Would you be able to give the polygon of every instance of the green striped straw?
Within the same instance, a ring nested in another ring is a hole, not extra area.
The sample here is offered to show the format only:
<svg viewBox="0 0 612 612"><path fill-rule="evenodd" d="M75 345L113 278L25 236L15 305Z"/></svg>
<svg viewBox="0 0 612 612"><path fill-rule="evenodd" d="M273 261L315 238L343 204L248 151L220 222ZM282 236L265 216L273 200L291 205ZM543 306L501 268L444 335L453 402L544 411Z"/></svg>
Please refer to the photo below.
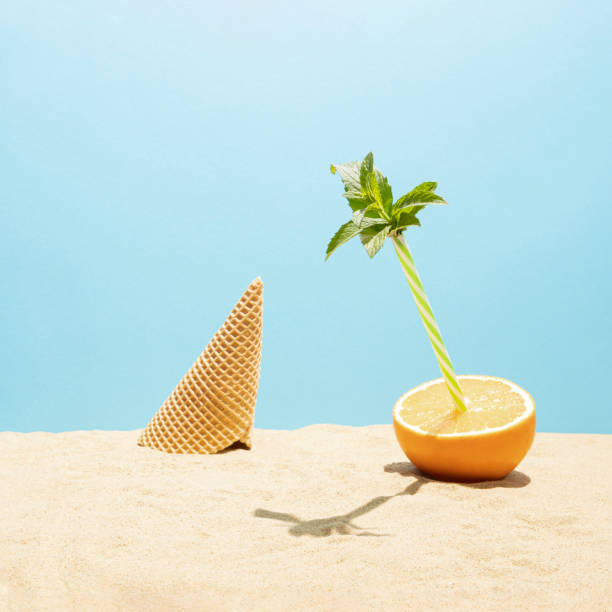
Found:
<svg viewBox="0 0 612 612"><path fill-rule="evenodd" d="M459 385L447 351L444 344L430 304L425 292L409 249L402 235L392 235L392 241L413 295L420 315L433 349L440 368L446 383L447 388L456 405L456 409L460 412L466 412L466 400Z"/></svg>

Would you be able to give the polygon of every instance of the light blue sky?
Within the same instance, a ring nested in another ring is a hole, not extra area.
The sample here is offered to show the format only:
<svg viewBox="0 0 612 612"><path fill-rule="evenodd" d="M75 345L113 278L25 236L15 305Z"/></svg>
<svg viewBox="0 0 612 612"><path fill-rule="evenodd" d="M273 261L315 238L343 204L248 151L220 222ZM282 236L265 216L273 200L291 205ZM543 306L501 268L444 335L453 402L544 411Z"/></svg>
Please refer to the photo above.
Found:
<svg viewBox="0 0 612 612"><path fill-rule="evenodd" d="M398 196L423 180L435 180L450 206L421 212L422 227L405 232L458 373L498 374L526 387L536 399L539 431L612 433L610 397L612 173L612 79L611 4L607 2L436 2L224 2L10 2L0 18L0 221L3 239L0 243L0 430L134 429L144 426L209 340L251 279L261 274L265 285L264 353L256 427L286 429L321 422L361 425L390 422L393 402L403 392L440 374L391 244L370 262L358 242L348 244L323 263L326 241L349 216L339 179L329 174L329 164L361 158L371 149Z"/></svg>

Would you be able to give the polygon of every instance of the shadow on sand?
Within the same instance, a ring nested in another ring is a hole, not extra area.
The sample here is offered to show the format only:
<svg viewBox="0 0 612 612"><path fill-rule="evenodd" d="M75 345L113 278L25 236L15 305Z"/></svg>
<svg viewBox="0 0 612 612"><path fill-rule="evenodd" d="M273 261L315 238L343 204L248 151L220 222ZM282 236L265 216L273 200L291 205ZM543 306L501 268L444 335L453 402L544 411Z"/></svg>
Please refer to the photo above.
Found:
<svg viewBox="0 0 612 612"><path fill-rule="evenodd" d="M275 512L259 508L254 511L254 516L260 518L275 519L291 525L288 530L289 534L297 537L305 535L316 537L325 537L333 534L378 537L385 537L391 534L379 534L368 531L354 524L353 520L372 511L394 497L416 494L425 484L432 482L440 482L426 476L421 472L410 462L400 462L384 465L384 471L390 473L397 473L403 476L411 476L414 480L405 489L393 495L376 497L355 509L345 514L307 520L303 520L292 514ZM521 472L513 471L502 480L471 483L451 483L456 485L479 489L504 488L516 488L523 487L531 482L530 478Z"/></svg>
<svg viewBox="0 0 612 612"><path fill-rule="evenodd" d="M449 481L449 484L453 484L466 487L480 489L505 488L519 488L527 486L532 480L524 473L514 470L504 478L500 480L485 481L477 482L463 482ZM410 462L396 462L384 466L384 472L397 473L403 476L411 476L417 480L409 486L412 486L418 483L418 488L428 482L446 482L428 477Z"/></svg>
<svg viewBox="0 0 612 612"><path fill-rule="evenodd" d="M216 454L223 454L231 452L238 450L250 450L248 446L240 441L236 441L229 446L217 452Z"/></svg>
<svg viewBox="0 0 612 612"><path fill-rule="evenodd" d="M275 519L291 524L288 533L294 536L310 535L316 537L322 537L334 534L376 537L383 537L389 534L378 534L367 531L353 523L353 519L365 515L395 496L381 496L372 499L365 504L345 514L309 520L302 520L291 514L274 512L263 509L255 509L254 517Z"/></svg>

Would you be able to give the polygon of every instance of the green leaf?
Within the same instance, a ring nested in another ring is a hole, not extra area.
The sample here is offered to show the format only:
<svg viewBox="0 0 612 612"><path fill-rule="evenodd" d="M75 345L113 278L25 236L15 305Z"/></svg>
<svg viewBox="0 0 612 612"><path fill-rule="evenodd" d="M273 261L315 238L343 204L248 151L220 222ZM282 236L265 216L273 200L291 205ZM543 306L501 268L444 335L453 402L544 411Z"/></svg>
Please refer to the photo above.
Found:
<svg viewBox="0 0 612 612"><path fill-rule="evenodd" d="M352 210L355 211L367 206L375 200L370 183L370 176L373 172L368 168L373 167L373 155L370 153L363 162L357 161L344 164L331 165L331 170L333 174L339 173L345 188L344 196L347 200Z"/></svg>
<svg viewBox="0 0 612 612"><path fill-rule="evenodd" d="M424 182L413 189L419 191L423 190L428 191L434 191L437 187L437 182Z"/></svg>
<svg viewBox="0 0 612 612"><path fill-rule="evenodd" d="M340 227L336 234L331 239L327 247L325 260L327 260L333 251L346 242L361 232L361 229L355 225L351 220Z"/></svg>
<svg viewBox="0 0 612 612"><path fill-rule="evenodd" d="M371 225L386 222L385 220L381 218L377 209L376 204L371 204L364 208L353 212L352 222L358 227L362 229Z"/></svg>
<svg viewBox="0 0 612 612"><path fill-rule="evenodd" d="M381 196L382 204L383 208L388 215L390 215L392 210L393 202L393 196L391 187L388 182L387 178L377 169L375 167L374 171L378 185L379 191Z"/></svg>
<svg viewBox="0 0 612 612"><path fill-rule="evenodd" d="M351 162L332 165L330 167L332 174L339 174L344 185L346 192L352 191L361 194L360 174L361 162L359 161L355 161Z"/></svg>
<svg viewBox="0 0 612 612"><path fill-rule="evenodd" d="M362 221L367 209L367 207L361 208L363 209L358 210L353 213L352 220L353 224L359 228L361 227Z"/></svg>
<svg viewBox="0 0 612 612"><path fill-rule="evenodd" d="M372 195L375 202L382 208L382 198L377 179L374 172L369 173L369 191Z"/></svg>
<svg viewBox="0 0 612 612"><path fill-rule="evenodd" d="M361 163L359 177L361 190L364 194L368 194L370 189L370 174L373 173L373 156L372 152L369 152Z"/></svg>
<svg viewBox="0 0 612 612"><path fill-rule="evenodd" d="M399 198L393 206L393 210L396 211L400 209L418 205L436 204L437 205L446 205L447 203L442 197L426 189L419 189L418 187Z"/></svg>
<svg viewBox="0 0 612 612"><path fill-rule="evenodd" d="M400 216L404 214L411 215L415 215L421 211L426 206L422 205L411 205L406 207L393 210L392 220L393 219L397 221Z"/></svg>
<svg viewBox="0 0 612 612"><path fill-rule="evenodd" d="M422 226L419 220L416 216L416 214L412 209L408 211L402 211L395 219L395 227L399 232L409 226Z"/></svg>
<svg viewBox="0 0 612 612"><path fill-rule="evenodd" d="M393 204L393 193L387 179L373 164L373 156L370 152L362 162L358 161L341 164L332 164L330 168L333 174L339 174L343 182L345 189L343 196L347 199L349 205L354 212L363 208L374 202L378 203L387 216L391 215Z"/></svg>
<svg viewBox="0 0 612 612"><path fill-rule="evenodd" d="M342 195L347 199L350 206L353 211L358 210L367 206L370 204L370 200L363 197L363 195L359 190L359 192L351 190L352 191L346 191Z"/></svg>
<svg viewBox="0 0 612 612"><path fill-rule="evenodd" d="M367 207L365 207L361 209L354 212L352 218L352 222L356 227L360 228L361 226L362 221L367 209Z"/></svg>
<svg viewBox="0 0 612 612"><path fill-rule="evenodd" d="M376 224L361 230L360 239L364 247L370 258L372 258L382 247L391 229L389 224Z"/></svg>

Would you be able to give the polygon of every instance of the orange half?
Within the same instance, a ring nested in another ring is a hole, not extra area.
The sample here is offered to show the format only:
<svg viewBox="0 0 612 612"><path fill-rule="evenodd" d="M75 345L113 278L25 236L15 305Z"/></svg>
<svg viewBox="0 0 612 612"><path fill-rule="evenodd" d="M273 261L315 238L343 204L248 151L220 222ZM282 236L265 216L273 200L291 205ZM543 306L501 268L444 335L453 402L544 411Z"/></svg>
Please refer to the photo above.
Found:
<svg viewBox="0 0 612 612"><path fill-rule="evenodd" d="M402 449L413 464L423 472L437 479L470 482L501 479L513 470L525 456L534 439L536 425L534 400L529 393L514 383L498 377L471 375L457 377L467 400L468 410L464 414L457 411L443 379L437 379L423 384L407 392L398 399L393 410L393 421L396 437Z"/></svg>

